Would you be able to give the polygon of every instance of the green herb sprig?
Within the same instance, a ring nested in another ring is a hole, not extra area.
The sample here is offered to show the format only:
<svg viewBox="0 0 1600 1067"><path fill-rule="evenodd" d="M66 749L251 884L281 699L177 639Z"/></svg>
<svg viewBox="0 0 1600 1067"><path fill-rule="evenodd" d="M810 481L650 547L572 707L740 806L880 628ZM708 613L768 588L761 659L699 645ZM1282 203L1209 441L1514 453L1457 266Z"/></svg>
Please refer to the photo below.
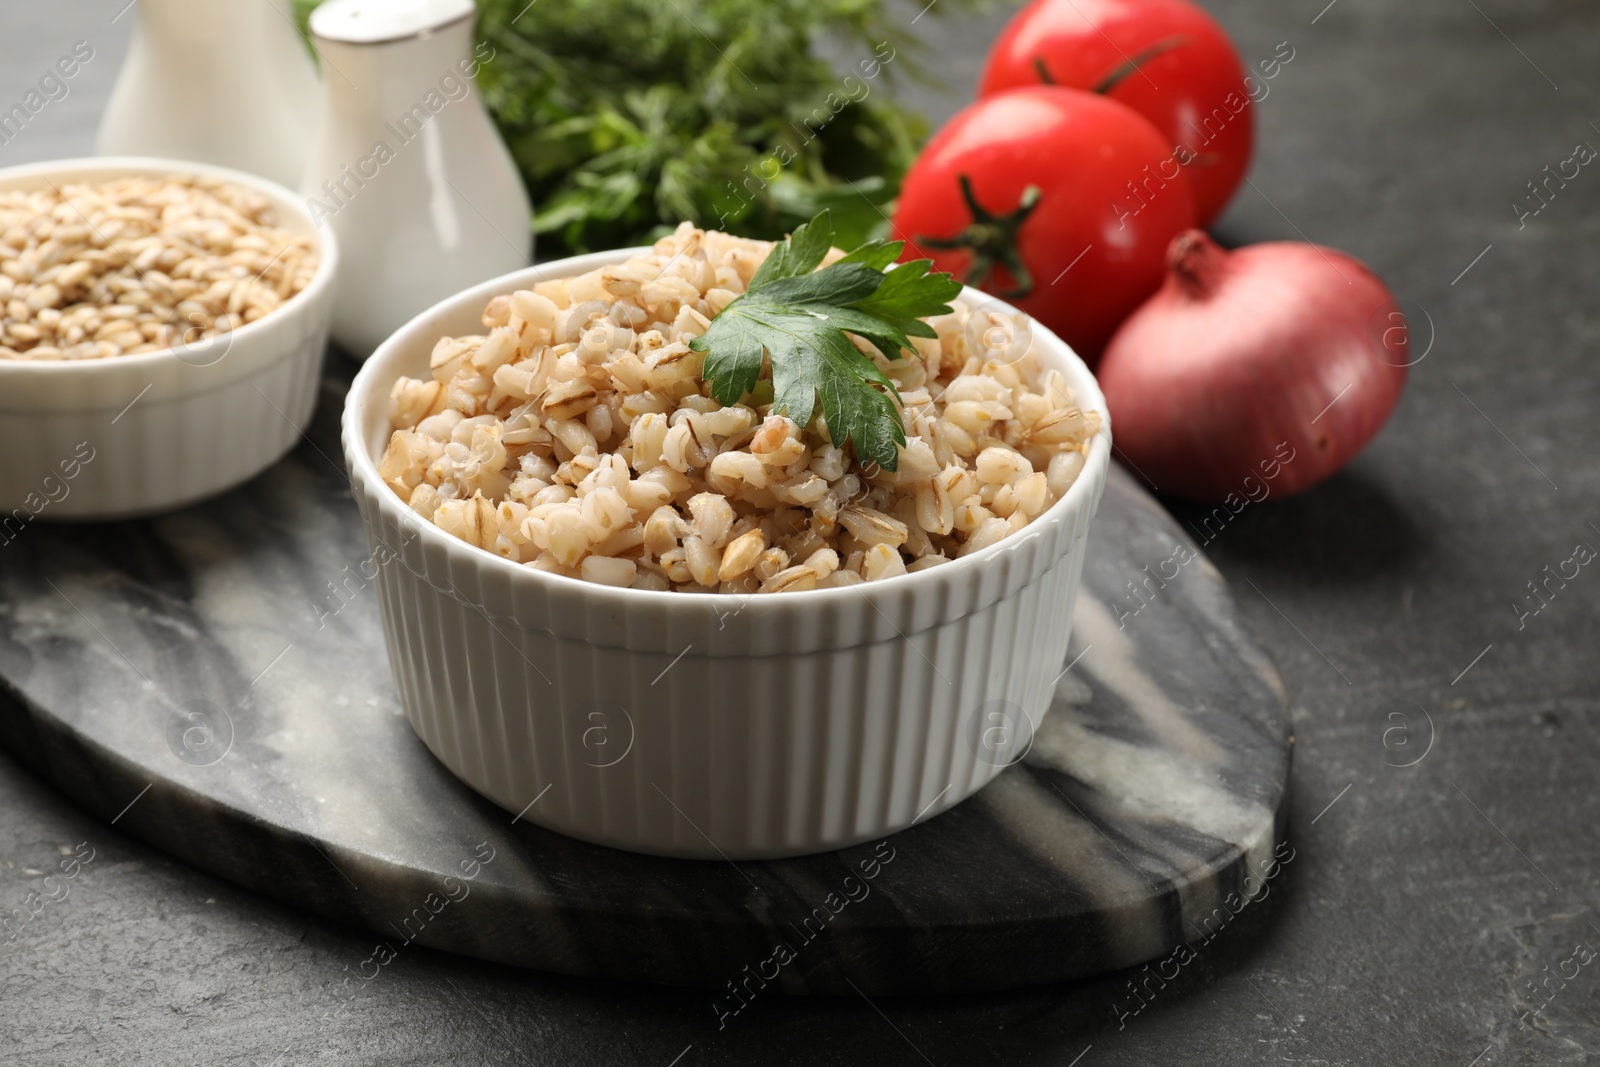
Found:
<svg viewBox="0 0 1600 1067"><path fill-rule="evenodd" d="M485 46L478 84L531 194L540 258L647 244L688 218L704 227L765 239L777 238L824 208L832 209L836 229L853 241L872 236L897 193L900 178L928 133L926 121L902 100L909 83L944 84L916 34L947 13L990 7L994 0L940 0L915 27L894 0L627 0L479 0L475 46ZM293 0L302 24L318 0ZM436 80L443 70L418 74Z"/></svg>
<svg viewBox="0 0 1600 1067"><path fill-rule="evenodd" d="M726 307L690 347L707 355L702 371L715 399L728 406L756 389L766 354L772 364L773 410L805 425L820 407L829 437L837 447L852 442L857 456L891 472L897 469L899 447L906 443L904 425L892 397L895 383L850 341L850 333L867 340L891 361L913 347L910 338L938 336L924 318L952 312L949 303L963 288L950 274L931 271L931 260L911 261L888 269L900 255L905 242L869 241L823 269L816 269L833 246L834 230L829 212L822 212L774 247L745 292Z"/></svg>

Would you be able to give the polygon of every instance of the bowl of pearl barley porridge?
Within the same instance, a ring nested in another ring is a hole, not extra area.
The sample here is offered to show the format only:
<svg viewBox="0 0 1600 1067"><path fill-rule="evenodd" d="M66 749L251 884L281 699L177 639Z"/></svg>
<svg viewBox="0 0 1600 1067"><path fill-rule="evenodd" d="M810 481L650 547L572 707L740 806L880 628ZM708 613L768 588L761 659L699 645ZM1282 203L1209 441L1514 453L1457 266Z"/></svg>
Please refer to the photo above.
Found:
<svg viewBox="0 0 1600 1067"><path fill-rule="evenodd" d="M896 343L830 338L833 368L814 363L815 393L798 392L788 342L766 330L779 293L794 301L873 280L851 264L884 270L896 251L803 255L796 249L683 226L653 246L578 257L498 278L446 300L403 326L362 368L347 399L342 440L373 553L388 652L405 711L418 736L456 776L506 809L547 828L613 847L683 857L774 857L826 851L896 831L966 799L1021 755L1046 709L1064 658L1089 525L1104 487L1111 439L1103 399L1089 371L1064 342L998 300L956 285ZM812 302L782 321L807 331L810 318L879 328Z"/></svg>
<svg viewBox="0 0 1600 1067"><path fill-rule="evenodd" d="M176 508L241 484L271 465L296 443L314 408L332 304L336 246L290 190L249 174L188 162L111 156L0 169L0 452L0 523L9 539L34 520L121 518Z"/></svg>

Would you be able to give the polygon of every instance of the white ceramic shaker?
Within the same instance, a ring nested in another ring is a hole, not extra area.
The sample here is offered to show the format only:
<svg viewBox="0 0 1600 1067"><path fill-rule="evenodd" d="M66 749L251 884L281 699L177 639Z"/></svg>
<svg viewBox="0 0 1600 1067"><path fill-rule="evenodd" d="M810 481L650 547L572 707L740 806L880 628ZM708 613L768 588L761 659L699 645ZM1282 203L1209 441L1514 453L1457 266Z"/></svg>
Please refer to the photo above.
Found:
<svg viewBox="0 0 1600 1067"><path fill-rule="evenodd" d="M477 92L473 76L495 57L491 45L473 42L475 7L471 0L331 0L315 10L309 24L324 62L325 126L301 187L313 216L336 233L342 257L332 335L352 355L364 359L399 326L440 300L484 280L532 264L531 204L513 162Z"/></svg>
<svg viewBox="0 0 1600 1067"><path fill-rule="evenodd" d="M97 145L99 155L168 157L210 163L253 173L294 189L299 185L320 125L321 93L314 62L293 21L291 0L139 0L136 6L138 21L129 51L102 119Z"/></svg>

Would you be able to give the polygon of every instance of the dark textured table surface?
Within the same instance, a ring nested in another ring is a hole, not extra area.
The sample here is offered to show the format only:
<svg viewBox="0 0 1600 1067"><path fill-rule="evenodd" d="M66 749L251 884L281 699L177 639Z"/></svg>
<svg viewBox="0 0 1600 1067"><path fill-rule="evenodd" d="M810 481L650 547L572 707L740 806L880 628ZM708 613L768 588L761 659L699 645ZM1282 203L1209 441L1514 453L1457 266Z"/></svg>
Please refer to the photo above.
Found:
<svg viewBox="0 0 1600 1067"><path fill-rule="evenodd" d="M11 944L0 944L0 1061L31 1064L552 1063L1034 1064L1277 1063L1436 1065L1581 1064L1600 1058L1600 972L1586 946L1600 947L1600 681L1600 579L1584 570L1534 615L1527 585L1600 538L1600 418L1600 304L1600 178L1584 171L1522 228L1511 205L1530 180L1600 134L1600 9L1579 0L1212 0L1248 60L1288 40L1295 53L1260 107L1258 163L1218 231L1229 242L1303 237L1348 249L1386 277L1433 339L1388 430L1344 474L1301 498L1251 505L1209 547L1289 684L1298 747L1288 836L1298 855L1268 897L1164 984L1130 973L1062 986L960 999L765 1000L719 1032L705 995L540 975L411 948L353 1001L332 989L371 952L370 940L216 880L118 833L0 756L0 906L17 908L80 842L95 857ZM8 0L0 20L0 101L11 103L75 40L90 39L97 56L20 136L0 147L0 165L85 153L130 28L120 0L44 5ZM963 101L1001 17L921 21L951 84L912 95L936 119ZM1403 768L1383 732L1399 723L1424 757Z"/></svg>

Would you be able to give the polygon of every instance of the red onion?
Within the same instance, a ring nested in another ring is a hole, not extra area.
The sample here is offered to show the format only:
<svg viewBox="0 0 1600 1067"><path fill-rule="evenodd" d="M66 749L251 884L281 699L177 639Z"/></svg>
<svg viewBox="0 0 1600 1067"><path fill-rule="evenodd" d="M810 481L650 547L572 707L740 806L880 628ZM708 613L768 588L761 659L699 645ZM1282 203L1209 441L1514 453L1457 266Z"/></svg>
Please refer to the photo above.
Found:
<svg viewBox="0 0 1600 1067"><path fill-rule="evenodd" d="M1168 250L1168 275L1162 288L1123 322L1095 371L1108 403L1117 451L1162 492L1206 503L1298 492L1330 476L1352 458L1381 428L1401 394L1408 363L1405 321L1389 291L1362 263L1338 251L1306 243L1267 243L1227 252L1197 229L1176 236Z"/></svg>

